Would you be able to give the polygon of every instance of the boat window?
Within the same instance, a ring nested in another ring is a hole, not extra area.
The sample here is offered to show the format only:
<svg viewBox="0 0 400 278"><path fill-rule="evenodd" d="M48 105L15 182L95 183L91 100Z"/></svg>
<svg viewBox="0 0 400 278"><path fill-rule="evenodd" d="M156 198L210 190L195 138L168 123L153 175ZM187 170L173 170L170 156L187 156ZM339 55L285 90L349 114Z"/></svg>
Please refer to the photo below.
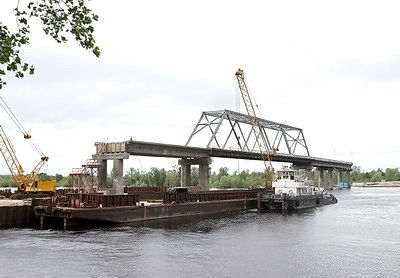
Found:
<svg viewBox="0 0 400 278"><path fill-rule="evenodd" d="M283 177L281 178L286 179L290 178L289 177L289 173L287 172L283 172Z"/></svg>

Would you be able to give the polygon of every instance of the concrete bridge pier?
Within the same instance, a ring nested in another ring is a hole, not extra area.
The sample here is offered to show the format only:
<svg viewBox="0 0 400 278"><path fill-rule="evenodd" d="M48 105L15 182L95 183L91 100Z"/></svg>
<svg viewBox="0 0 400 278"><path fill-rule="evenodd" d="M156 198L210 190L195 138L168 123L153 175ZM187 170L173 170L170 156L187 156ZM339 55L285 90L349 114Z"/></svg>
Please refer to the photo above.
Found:
<svg viewBox="0 0 400 278"><path fill-rule="evenodd" d="M107 177L107 161L106 159L102 159L101 161L100 159L101 165L101 166L99 169L98 175L99 177L99 190L102 191L107 190L107 183L106 185Z"/></svg>
<svg viewBox="0 0 400 278"><path fill-rule="evenodd" d="M351 186L351 174L350 176L351 171L349 170L347 170L346 173L346 179L349 185L349 189Z"/></svg>
<svg viewBox="0 0 400 278"><path fill-rule="evenodd" d="M199 188L201 191L205 191L209 190L210 169L209 165L213 162L211 158L193 158L195 159L181 158L183 159L179 159L178 164L181 165L181 186L187 187L191 186L191 166L194 165L199 165Z"/></svg>
<svg viewBox="0 0 400 278"><path fill-rule="evenodd" d="M335 169L331 168L324 169L322 168L318 168L319 174L319 186L320 188L329 189L333 189L333 170ZM327 181L325 181L324 176L324 170L327 170L328 172Z"/></svg>
<svg viewBox="0 0 400 278"><path fill-rule="evenodd" d="M349 187L351 187L351 181L350 170L343 171L339 170L338 171L338 186L339 184L339 183L343 181L348 183ZM345 176L343 179L343 172L345 172Z"/></svg>
<svg viewBox="0 0 400 278"><path fill-rule="evenodd" d="M100 160L102 164L99 170L99 186L100 190L107 192L107 194L115 195L119 195L124 193L123 186L123 160L128 159L130 155L127 153L116 153L114 154L105 154ZM112 177L112 187L110 188L107 187L107 164L108 160L113 160Z"/></svg>
<svg viewBox="0 0 400 278"><path fill-rule="evenodd" d="M318 169L319 173L319 178L318 185L320 188L324 188L325 187L324 184L324 173L322 168L320 168Z"/></svg>
<svg viewBox="0 0 400 278"><path fill-rule="evenodd" d="M328 170L328 183L326 189L333 189L333 170L334 169L330 168Z"/></svg>
<svg viewBox="0 0 400 278"><path fill-rule="evenodd" d="M306 169L307 180L312 181L313 181L314 178L313 169L311 166L310 168Z"/></svg>
<svg viewBox="0 0 400 278"><path fill-rule="evenodd" d="M116 195L120 195L124 193L123 186L123 159L114 159L113 164L112 176L113 186L111 190L110 189L110 194Z"/></svg>

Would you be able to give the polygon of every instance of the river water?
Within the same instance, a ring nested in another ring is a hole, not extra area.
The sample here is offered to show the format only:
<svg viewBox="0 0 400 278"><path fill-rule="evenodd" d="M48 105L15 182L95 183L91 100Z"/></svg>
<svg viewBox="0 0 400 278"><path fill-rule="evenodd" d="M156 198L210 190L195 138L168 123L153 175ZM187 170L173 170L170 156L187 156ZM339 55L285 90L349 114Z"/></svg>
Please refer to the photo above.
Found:
<svg viewBox="0 0 400 278"><path fill-rule="evenodd" d="M333 192L340 201L336 204L288 214L274 213L240 212L208 217L187 218L130 225L123 225L67 231L48 229L0 229L0 277L217 277L400 277L400 188L353 188L349 190L337 190Z"/></svg>

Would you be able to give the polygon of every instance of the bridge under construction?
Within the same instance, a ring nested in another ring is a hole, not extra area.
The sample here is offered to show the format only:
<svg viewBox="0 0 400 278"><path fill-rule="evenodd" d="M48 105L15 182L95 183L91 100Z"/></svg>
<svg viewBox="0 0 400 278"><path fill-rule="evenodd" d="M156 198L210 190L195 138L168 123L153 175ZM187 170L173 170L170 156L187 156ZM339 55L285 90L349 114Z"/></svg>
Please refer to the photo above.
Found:
<svg viewBox="0 0 400 278"><path fill-rule="evenodd" d="M129 159L130 155L139 156L177 158L181 169L181 186L191 186L191 165L199 165L199 188L206 191L209 187L210 171L213 158L225 158L251 160L263 160L261 153L257 150L249 120L247 115L228 110L218 110L216 111L202 112L201 116L185 145L178 145L130 140L121 142L105 143L95 143L96 147L96 160L90 168L95 168L98 173L98 186L100 190L106 188L107 166L107 160L113 160L113 172L114 193L122 193L123 183L123 159ZM273 162L291 163L296 169L305 169L308 179L313 179L314 170L319 171L319 186L326 188L333 188L333 170L338 172L338 182L343 181L350 183L350 174L353 162L314 157L310 155L302 129L287 125L262 119L258 120L267 139L268 144L271 151L270 156ZM327 180L324 180L324 171L328 173ZM197 146L193 146L196 142Z"/></svg>

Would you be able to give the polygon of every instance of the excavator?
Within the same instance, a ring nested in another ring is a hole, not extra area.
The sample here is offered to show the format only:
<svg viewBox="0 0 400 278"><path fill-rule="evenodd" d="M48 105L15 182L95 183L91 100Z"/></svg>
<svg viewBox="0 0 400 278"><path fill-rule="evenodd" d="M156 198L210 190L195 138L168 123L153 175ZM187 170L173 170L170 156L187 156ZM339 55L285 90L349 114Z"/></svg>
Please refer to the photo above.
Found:
<svg viewBox="0 0 400 278"><path fill-rule="evenodd" d="M0 124L0 151L7 165L17 187L17 191L15 195L29 195L33 194L46 196L54 194L56 191L56 180L40 180L37 176L42 167L46 164L49 158L43 154L43 152L35 145L31 142L33 147L42 155L39 162L29 174L25 175L24 170L17 157L14 147L4 131L3 127ZM18 127L23 134L24 139L30 140L32 136L27 133L4 100L4 99L0 97L0 105Z"/></svg>

